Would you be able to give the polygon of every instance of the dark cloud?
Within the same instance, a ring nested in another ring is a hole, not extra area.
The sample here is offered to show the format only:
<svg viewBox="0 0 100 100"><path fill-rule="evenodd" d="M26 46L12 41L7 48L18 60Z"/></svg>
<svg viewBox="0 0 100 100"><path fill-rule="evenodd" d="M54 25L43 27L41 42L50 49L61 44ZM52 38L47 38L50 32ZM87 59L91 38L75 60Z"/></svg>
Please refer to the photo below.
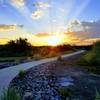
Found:
<svg viewBox="0 0 100 100"><path fill-rule="evenodd" d="M85 21L79 22L76 20L70 25L71 27L70 31L71 29L75 36L76 35L80 37L81 38L85 38L83 39L88 38L100 38L100 20L96 21Z"/></svg>
<svg viewBox="0 0 100 100"><path fill-rule="evenodd" d="M95 21L97 22L83 22L81 23L83 28L85 29L82 31L86 31L92 33L90 34L94 34L98 36L99 35L100 37L100 21Z"/></svg>

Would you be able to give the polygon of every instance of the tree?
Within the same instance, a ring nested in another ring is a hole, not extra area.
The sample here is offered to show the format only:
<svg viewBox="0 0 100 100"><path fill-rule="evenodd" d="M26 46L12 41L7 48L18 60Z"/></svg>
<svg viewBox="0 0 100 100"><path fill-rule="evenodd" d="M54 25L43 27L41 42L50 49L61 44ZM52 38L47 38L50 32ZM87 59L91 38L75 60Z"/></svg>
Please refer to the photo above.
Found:
<svg viewBox="0 0 100 100"><path fill-rule="evenodd" d="M28 43L27 39L24 39L20 38L16 40L12 40L10 41L6 44L7 50L7 52L10 52L7 54L14 56L27 56L32 54L32 50L33 50L31 45L32 44Z"/></svg>

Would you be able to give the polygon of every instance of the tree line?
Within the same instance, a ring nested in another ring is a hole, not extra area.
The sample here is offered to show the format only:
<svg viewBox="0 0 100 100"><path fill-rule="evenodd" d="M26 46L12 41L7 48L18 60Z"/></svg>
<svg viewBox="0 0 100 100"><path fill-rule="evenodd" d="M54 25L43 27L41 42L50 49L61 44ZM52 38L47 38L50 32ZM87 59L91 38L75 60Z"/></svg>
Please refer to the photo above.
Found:
<svg viewBox="0 0 100 100"><path fill-rule="evenodd" d="M28 43L27 39L24 39L20 38L16 40L10 40L7 44L3 45L0 46L0 56L27 56L32 55L32 50L33 52L32 47L30 43Z"/></svg>
<svg viewBox="0 0 100 100"><path fill-rule="evenodd" d="M52 55L50 56L57 54L55 53L60 53L72 50L73 51L81 49L85 49L87 50L91 49L92 45L86 46L73 46L69 44L65 44L56 46L55 47L51 46L41 46L39 47L33 46L29 43L27 39L20 38L15 40L10 40L7 44L3 45L0 45L0 57L13 57L28 56L34 56L34 54L39 54L42 56Z"/></svg>

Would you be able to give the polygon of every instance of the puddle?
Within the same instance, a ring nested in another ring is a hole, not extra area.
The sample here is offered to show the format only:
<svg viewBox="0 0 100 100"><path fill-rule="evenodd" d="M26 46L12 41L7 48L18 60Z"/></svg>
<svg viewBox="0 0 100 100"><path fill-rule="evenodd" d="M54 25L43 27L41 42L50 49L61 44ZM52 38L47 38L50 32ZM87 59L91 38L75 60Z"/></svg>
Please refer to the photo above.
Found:
<svg viewBox="0 0 100 100"><path fill-rule="evenodd" d="M70 77L60 77L58 82L61 86L65 86L74 85L73 82L74 80Z"/></svg>

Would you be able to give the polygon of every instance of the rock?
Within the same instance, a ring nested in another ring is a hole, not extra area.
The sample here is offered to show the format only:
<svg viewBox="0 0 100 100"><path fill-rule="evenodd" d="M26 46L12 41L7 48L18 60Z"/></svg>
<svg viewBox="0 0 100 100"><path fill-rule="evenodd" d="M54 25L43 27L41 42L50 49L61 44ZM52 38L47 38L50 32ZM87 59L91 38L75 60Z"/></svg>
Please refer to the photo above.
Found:
<svg viewBox="0 0 100 100"><path fill-rule="evenodd" d="M25 93L22 100L33 100L33 94L30 92L25 92Z"/></svg>

